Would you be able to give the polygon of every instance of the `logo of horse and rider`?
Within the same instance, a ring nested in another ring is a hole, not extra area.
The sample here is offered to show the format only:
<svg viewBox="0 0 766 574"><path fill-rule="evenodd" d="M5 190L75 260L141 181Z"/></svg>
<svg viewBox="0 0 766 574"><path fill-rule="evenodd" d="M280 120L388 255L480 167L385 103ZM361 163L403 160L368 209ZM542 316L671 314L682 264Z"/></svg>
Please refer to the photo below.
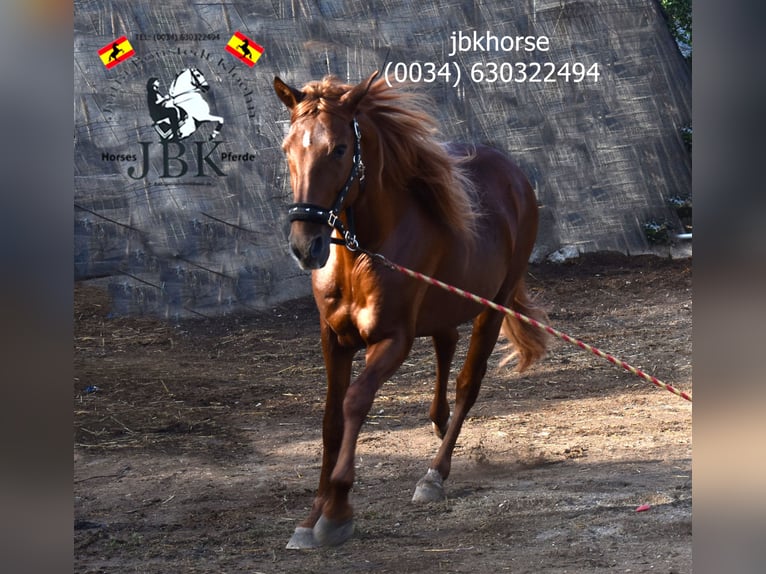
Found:
<svg viewBox="0 0 766 574"><path fill-rule="evenodd" d="M148 111L155 129L162 141L179 141L192 135L203 122L216 122L215 128L208 138L213 141L219 134L225 119L210 112L210 106L203 95L211 88L203 74L195 67L188 67L178 73L170 85L166 94L162 93L160 79L154 76L149 78L146 85ZM239 60L252 67L264 52L264 48L237 30L226 44L225 49ZM127 37L122 36L99 49L98 54L106 68L110 69L133 56L135 52Z"/></svg>
<svg viewBox="0 0 766 574"><path fill-rule="evenodd" d="M209 105L203 96L210 87L203 74L195 67L189 67L178 73L169 88L167 94L161 93L159 77L150 77L147 83L147 103L154 127L162 141L178 141L186 138L195 132L201 123L208 122L216 122L215 128L209 137L210 141L218 136L225 120L220 116L211 114ZM264 48L239 32L235 32L225 47L227 51L250 66L254 65L264 51Z"/></svg>
<svg viewBox="0 0 766 574"><path fill-rule="evenodd" d="M179 141L192 135L203 122L216 122L215 128L209 137L210 141L217 137L224 122L224 118L211 113L209 104L203 96L211 88L203 75L195 66L184 69L176 75L169 88L167 94L162 94L160 80L156 77L150 77L146 84L148 109L155 129L162 141Z"/></svg>

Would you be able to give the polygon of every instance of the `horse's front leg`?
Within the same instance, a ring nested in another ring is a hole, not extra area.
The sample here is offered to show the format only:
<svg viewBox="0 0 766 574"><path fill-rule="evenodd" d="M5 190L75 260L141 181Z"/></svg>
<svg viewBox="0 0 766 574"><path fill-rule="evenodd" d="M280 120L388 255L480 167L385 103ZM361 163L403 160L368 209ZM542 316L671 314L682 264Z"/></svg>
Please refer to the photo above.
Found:
<svg viewBox="0 0 766 574"><path fill-rule="evenodd" d="M323 424L323 454L319 485L311 510L308 516L296 529L287 546L290 549L306 549L320 546L313 533L314 527L320 517L330 489L330 476L335 467L342 441L344 428L343 403L350 380L353 357L357 350L343 347L338 343L337 335L323 322L320 330L327 377L327 388L326 403Z"/></svg>
<svg viewBox="0 0 766 574"><path fill-rule="evenodd" d="M337 545L346 541L353 534L353 510L348 500L348 495L354 481L354 463L356 446L361 427L372 405L377 390L398 368L407 356L411 347L413 338L404 334L400 334L370 345L366 354L366 365L359 377L349 386L343 401L343 430L340 450L329 480L329 485L321 516L314 527L313 533L317 541L323 545Z"/></svg>

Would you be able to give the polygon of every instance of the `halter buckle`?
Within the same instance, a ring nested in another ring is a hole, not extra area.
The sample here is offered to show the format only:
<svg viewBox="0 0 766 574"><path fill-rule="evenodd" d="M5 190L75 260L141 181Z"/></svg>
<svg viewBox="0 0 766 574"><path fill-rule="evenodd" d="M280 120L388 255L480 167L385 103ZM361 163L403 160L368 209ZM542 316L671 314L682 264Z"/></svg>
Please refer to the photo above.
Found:
<svg viewBox="0 0 766 574"><path fill-rule="evenodd" d="M349 231L346 231L344 234L345 245L350 251L355 252L359 249L359 245L356 236Z"/></svg>
<svg viewBox="0 0 766 574"><path fill-rule="evenodd" d="M363 162L360 157L358 164L357 177L360 183L364 180L365 176L365 166Z"/></svg>

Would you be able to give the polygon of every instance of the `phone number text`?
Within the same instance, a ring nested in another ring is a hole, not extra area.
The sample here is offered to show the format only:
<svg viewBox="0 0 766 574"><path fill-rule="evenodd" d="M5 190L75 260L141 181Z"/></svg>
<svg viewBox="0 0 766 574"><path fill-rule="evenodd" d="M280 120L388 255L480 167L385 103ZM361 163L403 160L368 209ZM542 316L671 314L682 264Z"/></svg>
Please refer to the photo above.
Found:
<svg viewBox="0 0 766 574"><path fill-rule="evenodd" d="M456 88L466 78L475 84L516 83L552 83L561 82L584 83L597 83L601 73L599 63L586 64L579 62L566 62L561 64L530 62L478 62L472 65L466 74L459 62L449 61L444 63L428 62L389 62L384 71L385 82L390 86L394 83L427 83L444 82Z"/></svg>
<svg viewBox="0 0 766 574"><path fill-rule="evenodd" d="M150 34L140 33L135 35L135 39L139 41L164 41L168 42L191 41L218 40L222 39L220 33L162 33Z"/></svg>

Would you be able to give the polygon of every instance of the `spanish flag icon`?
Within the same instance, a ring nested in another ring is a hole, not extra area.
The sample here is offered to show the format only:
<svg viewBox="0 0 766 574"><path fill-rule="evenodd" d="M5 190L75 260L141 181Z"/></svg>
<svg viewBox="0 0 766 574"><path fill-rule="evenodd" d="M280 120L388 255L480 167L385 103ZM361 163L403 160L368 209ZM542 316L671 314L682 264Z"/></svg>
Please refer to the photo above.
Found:
<svg viewBox="0 0 766 574"><path fill-rule="evenodd" d="M98 54L103 64L109 69L115 66L133 56L135 52L131 44L125 36L122 36L98 50Z"/></svg>
<svg viewBox="0 0 766 574"><path fill-rule="evenodd" d="M240 32L236 31L225 47L228 52L251 67L254 66L257 61L264 52L264 48Z"/></svg>

